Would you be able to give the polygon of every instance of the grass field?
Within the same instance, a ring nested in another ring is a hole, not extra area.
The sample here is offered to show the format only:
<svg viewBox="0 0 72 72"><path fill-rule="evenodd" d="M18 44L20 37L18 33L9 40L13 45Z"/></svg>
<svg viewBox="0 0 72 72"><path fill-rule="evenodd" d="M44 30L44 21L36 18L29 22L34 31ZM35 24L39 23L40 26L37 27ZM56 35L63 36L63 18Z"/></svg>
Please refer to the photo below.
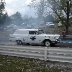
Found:
<svg viewBox="0 0 72 72"><path fill-rule="evenodd" d="M50 67L46 64L47 62L39 60L33 59L21 58L17 57L13 57L0 55L0 72L61 72L61 69L59 69L56 67Z"/></svg>

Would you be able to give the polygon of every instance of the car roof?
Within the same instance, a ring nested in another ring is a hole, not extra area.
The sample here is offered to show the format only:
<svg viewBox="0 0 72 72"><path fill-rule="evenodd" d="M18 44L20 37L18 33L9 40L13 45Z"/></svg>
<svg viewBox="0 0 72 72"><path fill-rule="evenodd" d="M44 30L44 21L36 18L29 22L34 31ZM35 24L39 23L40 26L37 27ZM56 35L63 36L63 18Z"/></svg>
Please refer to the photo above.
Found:
<svg viewBox="0 0 72 72"><path fill-rule="evenodd" d="M38 31L40 29L18 29L18 31Z"/></svg>

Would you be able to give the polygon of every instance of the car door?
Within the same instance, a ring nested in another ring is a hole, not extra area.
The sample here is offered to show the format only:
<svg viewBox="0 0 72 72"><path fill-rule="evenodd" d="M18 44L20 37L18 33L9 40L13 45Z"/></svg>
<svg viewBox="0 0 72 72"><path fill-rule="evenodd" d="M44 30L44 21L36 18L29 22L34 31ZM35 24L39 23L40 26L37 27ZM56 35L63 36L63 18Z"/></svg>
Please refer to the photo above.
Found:
<svg viewBox="0 0 72 72"><path fill-rule="evenodd" d="M36 31L29 31L28 40L29 43L31 44L35 44L36 35Z"/></svg>
<svg viewBox="0 0 72 72"><path fill-rule="evenodd" d="M40 34L36 34L35 44L36 43L37 44L41 44L44 39L44 37Z"/></svg>
<svg viewBox="0 0 72 72"><path fill-rule="evenodd" d="M39 44L41 42L41 38L39 34L38 35L37 31L30 31L29 34L29 42L32 44Z"/></svg>

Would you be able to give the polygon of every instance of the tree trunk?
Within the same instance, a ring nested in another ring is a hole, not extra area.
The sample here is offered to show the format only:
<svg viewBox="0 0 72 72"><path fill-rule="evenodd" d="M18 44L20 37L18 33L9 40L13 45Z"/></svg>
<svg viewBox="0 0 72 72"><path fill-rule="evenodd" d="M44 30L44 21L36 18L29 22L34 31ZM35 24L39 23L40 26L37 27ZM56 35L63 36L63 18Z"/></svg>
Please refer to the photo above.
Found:
<svg viewBox="0 0 72 72"><path fill-rule="evenodd" d="M69 26L66 26L66 34L70 33L69 32Z"/></svg>
<svg viewBox="0 0 72 72"><path fill-rule="evenodd" d="M70 10L69 1L67 1L67 19L66 30L66 34L68 34L69 28L69 18Z"/></svg>

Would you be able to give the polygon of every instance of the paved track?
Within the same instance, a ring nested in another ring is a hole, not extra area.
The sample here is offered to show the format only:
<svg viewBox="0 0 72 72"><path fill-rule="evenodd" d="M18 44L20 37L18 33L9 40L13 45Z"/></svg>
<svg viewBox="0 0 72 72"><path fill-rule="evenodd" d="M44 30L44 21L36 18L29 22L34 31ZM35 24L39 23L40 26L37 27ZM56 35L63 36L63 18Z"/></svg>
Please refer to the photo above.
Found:
<svg viewBox="0 0 72 72"><path fill-rule="evenodd" d="M0 42L0 45L7 45L7 46L21 46L16 44L16 42L10 42L10 41L2 41ZM63 43L63 42L59 43L56 46L52 46L52 47L66 47L66 48L69 47L69 48L72 48L72 43ZM32 45L32 46L40 47L40 46L37 45ZM29 46L30 47L31 45L23 45L23 46ZM41 47L44 47L44 46L41 46ZM22 46L22 45L21 45Z"/></svg>
<svg viewBox="0 0 72 72"><path fill-rule="evenodd" d="M10 33L6 31L1 32L0 30L0 45L7 45L11 46L9 45L14 46L12 45L16 46L15 45L17 46L15 42L10 42L9 39L9 35ZM64 41L60 41L62 42L58 44L54 47L68 47L72 48L72 42L71 38L69 44L68 41L65 39ZM25 44L24 46L26 46ZM66 41L65 42L65 40L66 40Z"/></svg>

